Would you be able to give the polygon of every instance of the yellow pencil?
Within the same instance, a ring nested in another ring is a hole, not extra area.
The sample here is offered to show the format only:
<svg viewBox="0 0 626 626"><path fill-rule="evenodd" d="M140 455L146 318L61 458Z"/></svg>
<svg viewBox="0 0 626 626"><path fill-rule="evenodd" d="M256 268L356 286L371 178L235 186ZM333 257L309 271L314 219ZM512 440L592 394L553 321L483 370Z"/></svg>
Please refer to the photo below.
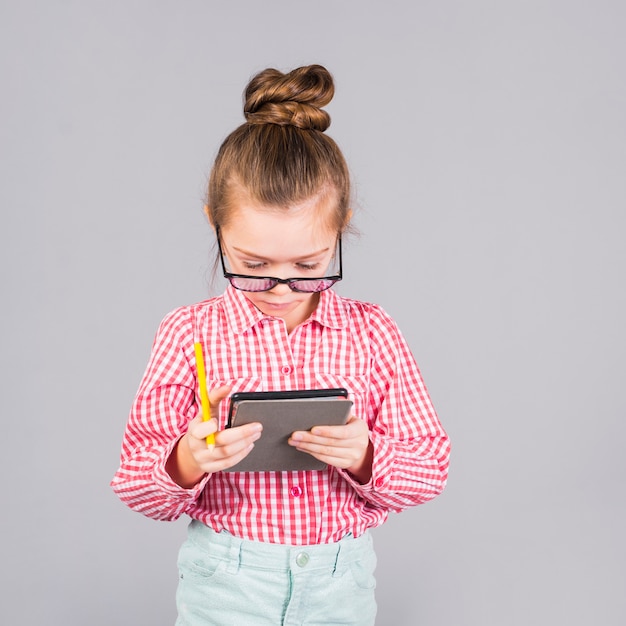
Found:
<svg viewBox="0 0 626 626"><path fill-rule="evenodd" d="M208 398L205 368L202 347L201 343L195 343L194 346L198 376L198 380L201 402L201 406L203 421L208 421L211 419L209 398ZM215 437L213 433L206 437L206 441L207 445L215 445Z"/></svg>

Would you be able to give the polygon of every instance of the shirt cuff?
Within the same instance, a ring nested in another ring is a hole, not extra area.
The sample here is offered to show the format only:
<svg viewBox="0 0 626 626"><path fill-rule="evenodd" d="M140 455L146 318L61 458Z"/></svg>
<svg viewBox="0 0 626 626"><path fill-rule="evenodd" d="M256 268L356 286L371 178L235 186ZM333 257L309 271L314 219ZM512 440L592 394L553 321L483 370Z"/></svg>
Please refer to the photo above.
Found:
<svg viewBox="0 0 626 626"><path fill-rule="evenodd" d="M153 477L155 485L167 496L187 499L191 501L195 500L203 490L211 475L207 474L195 485L192 488L186 489L175 483L165 468L167 461L181 438L177 438L169 444L164 450L154 468Z"/></svg>
<svg viewBox="0 0 626 626"><path fill-rule="evenodd" d="M381 435L371 432L370 437L373 447L372 475L368 483L362 484L355 480L353 476L346 470L340 470L345 479L354 489L365 497L369 494L374 494L378 492L384 492L391 479L393 463L393 449L389 441Z"/></svg>

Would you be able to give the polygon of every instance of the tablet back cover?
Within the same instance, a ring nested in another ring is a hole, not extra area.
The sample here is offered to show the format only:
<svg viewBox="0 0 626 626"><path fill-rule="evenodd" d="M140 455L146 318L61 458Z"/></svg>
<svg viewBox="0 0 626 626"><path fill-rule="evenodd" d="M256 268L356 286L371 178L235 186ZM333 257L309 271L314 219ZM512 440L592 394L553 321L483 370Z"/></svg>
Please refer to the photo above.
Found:
<svg viewBox="0 0 626 626"><path fill-rule="evenodd" d="M309 430L314 426L344 424L348 419L352 405L349 399L314 399L272 400L254 401L244 400L238 404L233 420L233 426L254 422L260 422L264 425L261 438L255 442L255 446L247 457L234 466L222 471L281 471L304 470L323 470L328 466L307 453L299 451L286 443L292 432L299 430Z"/></svg>

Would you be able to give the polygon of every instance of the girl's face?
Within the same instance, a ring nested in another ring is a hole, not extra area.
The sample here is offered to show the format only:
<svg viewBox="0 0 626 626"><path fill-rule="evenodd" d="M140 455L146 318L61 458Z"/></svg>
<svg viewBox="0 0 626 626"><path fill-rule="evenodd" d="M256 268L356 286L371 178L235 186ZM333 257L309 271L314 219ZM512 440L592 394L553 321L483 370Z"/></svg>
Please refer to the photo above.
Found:
<svg viewBox="0 0 626 626"><path fill-rule="evenodd" d="M220 229L221 243L227 265L231 272L246 275L270 276L279 278L320 277L327 275L336 247L338 233L328 229L324 218L329 200L316 198L285 211L245 202L237 207L227 225ZM287 284L277 284L273 289L263 292L242 292L264 314L285 319L289 333L312 314L319 300L319 293L310 294L292 291Z"/></svg>

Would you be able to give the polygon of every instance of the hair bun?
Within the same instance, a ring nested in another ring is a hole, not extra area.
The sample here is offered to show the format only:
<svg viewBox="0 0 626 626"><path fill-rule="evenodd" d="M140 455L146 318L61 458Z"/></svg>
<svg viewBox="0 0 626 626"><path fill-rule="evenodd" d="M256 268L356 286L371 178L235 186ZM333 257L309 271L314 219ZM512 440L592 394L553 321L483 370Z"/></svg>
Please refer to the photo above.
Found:
<svg viewBox="0 0 626 626"><path fill-rule="evenodd" d="M330 125L330 114L320 109L331 101L334 94L334 84L331 74L321 65L311 65L298 68L286 74L272 68L264 70L252 78L245 91L244 115L249 124L264 124L291 125L303 129L325 131Z"/></svg>

